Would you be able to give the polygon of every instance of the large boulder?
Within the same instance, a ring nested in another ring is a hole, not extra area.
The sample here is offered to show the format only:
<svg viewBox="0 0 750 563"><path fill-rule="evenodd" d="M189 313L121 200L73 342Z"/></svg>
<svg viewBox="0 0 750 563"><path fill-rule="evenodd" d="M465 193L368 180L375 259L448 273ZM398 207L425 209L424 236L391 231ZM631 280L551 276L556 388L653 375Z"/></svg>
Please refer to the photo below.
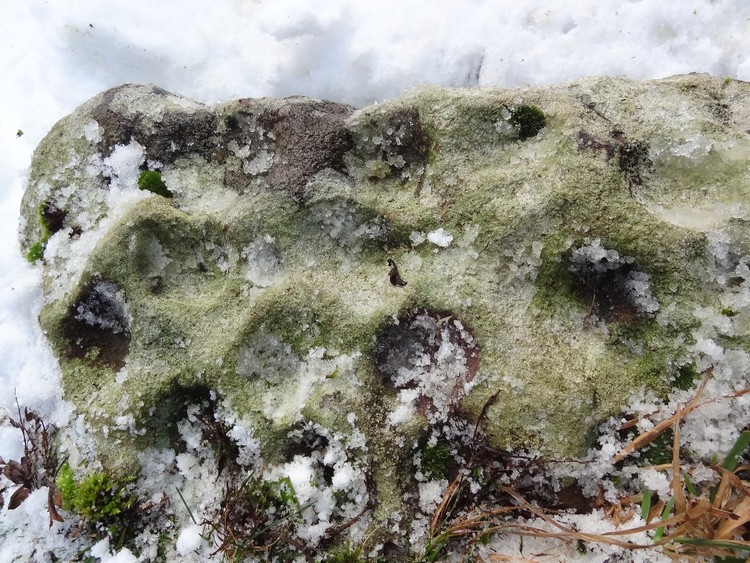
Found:
<svg viewBox="0 0 750 563"><path fill-rule="evenodd" d="M182 447L178 427L193 402L222 401L252 432L260 458L271 468L338 443L358 469L364 493L380 502L375 517L387 521L430 475L416 470L438 443L456 456L478 440L492 449L528 449L557 457L577 457L594 444L598 425L623 409L634 392L664 397L676 386L685 386L710 363L692 332L709 318L726 320L723 336L748 349L750 228L750 84L698 74L647 82L602 78L524 90L427 88L363 109L308 98L233 100L210 108L151 86L122 85L97 96L57 123L35 152L22 208L21 247L33 259L41 256L46 302L39 319L62 365L64 394L91 426L101 464L113 472L132 474L143 449Z"/></svg>

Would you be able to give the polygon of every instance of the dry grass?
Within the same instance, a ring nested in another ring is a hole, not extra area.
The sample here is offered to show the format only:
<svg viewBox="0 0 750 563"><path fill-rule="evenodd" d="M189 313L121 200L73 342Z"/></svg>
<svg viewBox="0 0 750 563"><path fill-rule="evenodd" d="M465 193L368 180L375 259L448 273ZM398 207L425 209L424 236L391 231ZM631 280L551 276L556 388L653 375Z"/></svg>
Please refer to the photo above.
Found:
<svg viewBox="0 0 750 563"><path fill-rule="evenodd" d="M510 486L500 488L513 501L506 506L465 511L451 517L467 473L461 473L449 485L431 521L430 538L422 560L435 561L440 550L446 550L449 542L459 542L463 547L463 560L472 555L478 542L484 542L494 533L557 539L567 544L594 543L616 546L625 550L657 550L678 561L705 561L715 557L744 558L750 554L750 483L741 477L750 471L750 465L738 465L737 460L750 442L750 432L743 432L735 446L722 462L713 466L717 478L713 485L697 491L689 479L689 469L680 460L680 422L693 411L712 402L734 398L750 393L750 388L703 402L699 402L712 372L708 370L691 400L646 432L636 437L614 457L613 463L618 462L652 442L667 430L673 430L672 463L651 468L671 474L671 499L660 499L651 506L651 492L622 498L619 503L605 507L605 513L617 530L596 534L582 532L560 522L552 511L531 503ZM640 503L646 525L623 528L634 516ZM626 537L653 531L653 541L638 543ZM490 555L490 561L531 561L525 558L505 555ZM528 524L518 519L519 515L536 517L537 524ZM636 423L630 420L624 427L632 427Z"/></svg>

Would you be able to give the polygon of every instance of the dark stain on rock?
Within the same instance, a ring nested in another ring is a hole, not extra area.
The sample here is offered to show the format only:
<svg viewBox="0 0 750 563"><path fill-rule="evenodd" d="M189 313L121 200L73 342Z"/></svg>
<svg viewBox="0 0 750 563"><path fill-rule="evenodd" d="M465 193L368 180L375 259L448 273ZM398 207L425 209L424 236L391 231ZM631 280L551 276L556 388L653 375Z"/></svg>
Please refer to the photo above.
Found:
<svg viewBox="0 0 750 563"><path fill-rule="evenodd" d="M611 142L601 140L597 138L585 131L582 130L577 133L578 150L580 151L589 150L593 152L602 152L605 156L607 164L614 158L617 152L616 146Z"/></svg>
<svg viewBox="0 0 750 563"><path fill-rule="evenodd" d="M227 186L243 193L255 176L262 176L271 191L288 192L299 204L307 201L306 185L313 175L328 168L345 174L344 154L352 148L353 143L351 134L345 125L345 120L354 112L354 107L329 101L313 100L302 97L285 98L277 107L270 107L263 100L243 99L237 102L238 112L223 117L222 132L222 146L227 147L232 140L240 147L247 147L249 154L243 157L243 167L238 170L228 170L225 179ZM244 163L250 163L259 157L267 159L257 172L246 168ZM218 159L225 158L229 155L221 150L216 154Z"/></svg>
<svg viewBox="0 0 750 563"><path fill-rule="evenodd" d="M217 419L214 415L215 400L212 400L212 391L206 385L182 385L173 379L148 407L148 411L140 414L137 418L145 424L148 431L149 446L159 448L170 448L179 453L184 452L186 448L184 441L179 432L177 424L187 417L188 406L200 404L201 408L196 416L204 418L209 422L218 423ZM217 456L220 452L223 441L214 436L211 443Z"/></svg>
<svg viewBox="0 0 750 563"><path fill-rule="evenodd" d="M472 380L478 370L480 361L480 346L468 328L449 312L436 312L421 308L417 308L399 317L397 321L390 322L377 338L374 351L376 368L397 389L415 388L418 384L417 378L405 374L408 372L414 374L422 372L463 372L452 387L457 394L464 384ZM454 363L451 369L442 369L450 362Z"/></svg>
<svg viewBox="0 0 750 563"><path fill-rule="evenodd" d="M287 191L298 201L306 200L305 187L308 180L315 174L327 168L344 173L346 169L343 156L352 146L352 135L345 126L345 119L355 111L352 107L332 102L302 99L286 104L279 111L263 114L259 121L274 133L276 153L274 162L268 172L267 178L272 189Z"/></svg>
<svg viewBox="0 0 750 563"><path fill-rule="evenodd" d="M422 125L419 111L415 108L400 108L390 110L384 113L376 113L371 116L367 129L367 141L361 142L359 149L366 160L373 159L380 160L388 164L391 175L398 178L407 178L416 172L420 177L429 158L430 141Z"/></svg>
<svg viewBox="0 0 750 563"><path fill-rule="evenodd" d="M93 359L115 370L123 368L129 348L131 335L130 330L130 323L125 303L120 292L114 283L95 277L84 286L78 298L69 308L68 313L63 322L62 333L69 344L64 353L69 358L84 358L94 354Z"/></svg>
<svg viewBox="0 0 750 563"><path fill-rule="evenodd" d="M47 202L45 202L40 209L40 219L50 234L53 235L63 229L66 216L66 212L60 209L54 205Z"/></svg>
<svg viewBox="0 0 750 563"><path fill-rule="evenodd" d="M103 130L100 151L104 157L109 156L116 144L126 145L135 140L145 147L146 159L168 164L183 156L198 154L208 159L215 152L216 140L216 115L208 108L196 111L178 111L164 110L156 123L143 114L124 115L111 105L119 91L133 88L133 85L124 85L109 90L103 94L104 98L101 104L92 111L92 116ZM159 96L170 97L174 95L165 90L151 86L151 93Z"/></svg>
<svg viewBox="0 0 750 563"><path fill-rule="evenodd" d="M574 289L589 307L587 317L595 315L606 323L626 323L648 315L639 308L638 299L644 297L643 289L638 290L642 285L648 283L649 278L636 270L633 259L611 259L605 256L597 259L585 259L571 260L570 270L575 278ZM647 293L650 297L650 288Z"/></svg>
<svg viewBox="0 0 750 563"><path fill-rule="evenodd" d="M628 188L630 195L634 195L635 188L642 186L648 173L653 170L653 164L649 155L649 145L645 141L629 139L621 130L617 129L612 131L610 139L602 140L581 129L577 135L577 142L579 151L589 150L596 153L603 153L608 164L615 158L622 178Z"/></svg>

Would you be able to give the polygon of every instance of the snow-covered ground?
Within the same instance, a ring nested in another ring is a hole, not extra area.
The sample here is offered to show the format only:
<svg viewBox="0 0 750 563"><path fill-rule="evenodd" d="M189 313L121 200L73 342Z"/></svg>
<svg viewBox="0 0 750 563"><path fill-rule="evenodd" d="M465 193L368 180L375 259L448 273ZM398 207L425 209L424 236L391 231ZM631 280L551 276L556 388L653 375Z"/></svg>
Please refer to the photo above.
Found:
<svg viewBox="0 0 750 563"><path fill-rule="evenodd" d="M285 96L301 94L363 106L426 83L463 87L536 85L564 81L592 75L614 75L642 79L692 72L705 72L750 81L750 3L745 0L681 0L675 3L652 0L526 0L380 0L376 2L283 0L166 0L160 3L131 0L52 2L41 0L4 0L0 14L0 149L0 409L14 414L16 399L51 422L65 422L69 410L60 399L58 366L35 321L42 304L39 266L32 266L21 256L16 239L19 206L32 151L54 123L99 91L126 82L152 83L209 105L231 97ZM19 460L23 451L17 430L0 428L0 456ZM46 513L40 517L45 529Z"/></svg>

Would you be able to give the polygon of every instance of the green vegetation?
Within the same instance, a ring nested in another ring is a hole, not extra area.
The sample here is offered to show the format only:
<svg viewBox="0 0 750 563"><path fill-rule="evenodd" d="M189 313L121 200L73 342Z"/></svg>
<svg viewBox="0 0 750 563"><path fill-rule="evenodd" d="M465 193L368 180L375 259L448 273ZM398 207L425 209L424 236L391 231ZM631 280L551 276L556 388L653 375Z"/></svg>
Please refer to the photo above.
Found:
<svg viewBox="0 0 750 563"><path fill-rule="evenodd" d="M445 446L439 444L433 447L428 446L423 449L422 456L422 472L428 480L444 479L447 475L447 464L450 454L448 450Z"/></svg>
<svg viewBox="0 0 750 563"><path fill-rule="evenodd" d="M71 467L66 463L61 468L57 478L57 485L62 501L62 508L79 514L93 536L99 535L103 529L107 531L122 544L128 529L128 521L135 506L135 498L126 491L125 485L112 480L109 475L103 472L94 472L78 482Z"/></svg>
<svg viewBox="0 0 750 563"><path fill-rule="evenodd" d="M45 218L44 213L47 205L44 201L37 206L36 211L38 221L42 229L42 238L31 246L25 255L27 260L31 263L33 263L42 258L47 243L52 234Z"/></svg>
<svg viewBox="0 0 750 563"><path fill-rule="evenodd" d="M348 538L344 545L340 548L330 553L326 558L322 560L322 563L363 563L367 560L362 554L362 545L353 546Z"/></svg>
<svg viewBox="0 0 750 563"><path fill-rule="evenodd" d="M44 250L46 245L44 241L38 241L32 245L29 249L26 254L26 259L31 263L35 262L43 257Z"/></svg>
<svg viewBox="0 0 750 563"><path fill-rule="evenodd" d="M217 553L221 553L228 561L241 561L255 553L262 553L271 560L291 560L299 554L297 543L289 540L293 535L294 522L301 512L311 505L300 506L294 487L288 477L273 481L265 481L261 475L251 472L239 486L230 481L227 485L220 507L216 512L212 520L203 523L207 530L203 535L207 540L218 545Z"/></svg>
<svg viewBox="0 0 750 563"><path fill-rule="evenodd" d="M172 192L168 189L161 176L161 172L157 171L148 171L148 170L141 173L138 179L138 187L142 190L146 190L166 198L172 198L173 196Z"/></svg>
<svg viewBox="0 0 750 563"><path fill-rule="evenodd" d="M687 390L693 387L695 381L698 377L700 375L693 364L687 364L679 368L677 373L673 380L672 385L676 388L682 390Z"/></svg>
<svg viewBox="0 0 750 563"><path fill-rule="evenodd" d="M546 117L542 110L536 106L528 105L521 105L511 109L511 116L508 121L512 125L518 129L518 136L519 140L524 141L537 135L542 128L546 126Z"/></svg>

